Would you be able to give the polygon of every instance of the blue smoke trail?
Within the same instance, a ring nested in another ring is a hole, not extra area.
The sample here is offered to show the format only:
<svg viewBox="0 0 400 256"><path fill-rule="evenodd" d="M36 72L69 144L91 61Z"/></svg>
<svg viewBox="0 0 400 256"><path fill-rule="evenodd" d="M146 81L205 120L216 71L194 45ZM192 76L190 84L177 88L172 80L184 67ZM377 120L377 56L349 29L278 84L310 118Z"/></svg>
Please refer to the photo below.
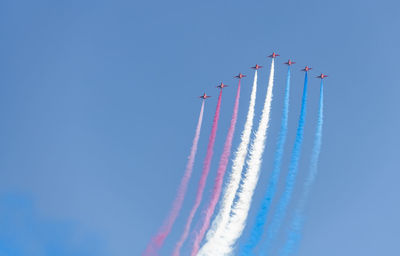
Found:
<svg viewBox="0 0 400 256"><path fill-rule="evenodd" d="M304 212L305 206L313 184L315 180L318 170L317 166L321 148L322 138L323 114L323 81L321 78L319 106L317 126L315 136L311 159L310 162L310 167L308 176L304 184L304 190L296 210L295 215L292 221L289 234L285 245L280 255L283 256L287 256L297 251L298 247L301 237L301 233L304 221Z"/></svg>
<svg viewBox="0 0 400 256"><path fill-rule="evenodd" d="M297 174L298 170L298 165L300 157L301 152L301 148L303 140L304 127L305 123L307 100L307 94L308 74L306 71L305 77L302 101L300 114L296 136L291 158L288 175L286 181L286 185L282 197L279 202L277 208L276 212L273 218L270 226L267 232L266 242L263 244L262 251L265 255L269 252L271 245L277 234L280 228L282 222L286 214L287 207L290 201L294 187Z"/></svg>
<svg viewBox="0 0 400 256"><path fill-rule="evenodd" d="M281 164L284 151L284 147L286 139L288 127L289 97L290 99L290 87L291 67L289 64L287 75L285 94L284 99L283 112L281 122L281 127L274 160L274 168L272 173L270 179L266 193L260 209L256 218L256 221L251 233L250 237L246 244L242 247L241 255L250 255L251 252L258 243L262 236L267 217L272 199L274 197L281 170Z"/></svg>

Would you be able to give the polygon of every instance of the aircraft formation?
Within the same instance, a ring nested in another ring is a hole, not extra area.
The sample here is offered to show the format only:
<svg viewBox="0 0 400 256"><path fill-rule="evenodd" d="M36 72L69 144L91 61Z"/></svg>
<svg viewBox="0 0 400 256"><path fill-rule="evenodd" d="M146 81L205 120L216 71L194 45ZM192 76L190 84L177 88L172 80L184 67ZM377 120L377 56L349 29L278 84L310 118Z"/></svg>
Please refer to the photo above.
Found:
<svg viewBox="0 0 400 256"><path fill-rule="evenodd" d="M212 189L210 199L206 201L199 223L195 226L194 239L189 238L192 224L201 206L211 166L221 107L222 90L229 86L221 81L216 87L220 89L200 178L198 182L196 196L182 233L175 245L173 252L165 255L180 256L183 246L190 240L191 256L211 256L236 255L247 256L254 255L256 250L260 250L262 255L268 255L288 212L288 206L293 195L294 185L296 183L305 127L308 92L308 77L311 67L307 66L300 70L305 73L302 99L296 134L288 168L287 176L281 177L282 161L285 152L284 148L288 129L291 71L292 67L296 62L290 59L282 64L288 65L285 93L281 118L281 126L272 170L270 174L268 185L254 223L248 220L248 216L262 167L263 154L267 143L268 132L273 95L275 64L275 59L281 55L274 52L268 56L271 60L270 72L267 90L258 126L254 125L258 72L263 66L257 64L251 68L254 72L254 80L245 124L240 137L240 143L235 151L231 150L238 115L241 84L241 79L247 76L241 73L233 77L239 80L230 125L228 129ZM286 242L283 249L285 256L290 256L298 245L302 230L305 204L316 175L322 137L323 111L323 80L329 76L322 73L314 78L320 79L320 94L316 130L314 134L314 143L307 180L303 185L302 193L290 226ZM194 164L202 124L205 101L212 96L205 93L198 98L202 99L202 104L196 130L186 168L170 212L156 235L152 238L142 256L149 256L158 255L176 220L180 214L187 191ZM252 228L245 242L238 245L238 241L241 237L246 226ZM285 179L285 187L281 196L276 195L277 187L280 179ZM231 152L235 152L230 171L228 168ZM271 202L274 197L278 200L275 209L271 209ZM271 220L267 223L268 215Z"/></svg>
<svg viewBox="0 0 400 256"><path fill-rule="evenodd" d="M296 63L290 59L288 61L283 64L290 66ZM263 68L261 67L264 67L257 64L254 66L250 68L256 70ZM274 59L280 55L274 52L272 54L267 57L271 58L275 58ZM240 79L247 76L240 73L236 76L233 77L239 79ZM318 76L315 77L318 78L323 79L327 77L329 77L328 76L322 73ZM221 84L216 87L222 89L229 86L227 85L226 85L221 82ZM303 69L300 70L303 71L307 72L313 69L307 66ZM198 98L206 99L212 96L205 95L207 94L205 93L204 93L203 95Z"/></svg>

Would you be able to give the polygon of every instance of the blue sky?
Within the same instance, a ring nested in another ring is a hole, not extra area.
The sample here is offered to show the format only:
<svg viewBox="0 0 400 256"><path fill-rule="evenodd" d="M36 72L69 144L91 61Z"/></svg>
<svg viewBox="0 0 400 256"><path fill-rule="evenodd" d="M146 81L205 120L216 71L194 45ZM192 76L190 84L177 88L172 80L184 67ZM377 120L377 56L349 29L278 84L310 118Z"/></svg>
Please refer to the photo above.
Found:
<svg viewBox="0 0 400 256"><path fill-rule="evenodd" d="M400 24L397 11L400 5L396 1L316 0L294 1L203 1L194 3L186 1L74 1L32 1L14 0L0 2L0 120L0 191L2 218L20 213L20 217L0 221L11 227L18 225L21 234L31 231L30 238L23 239L6 228L0 230L0 255L44 255L29 253L30 248L46 248L53 245L55 251L80 255L139 255L162 222L169 208L184 169L200 105L196 97L205 91L214 97L207 102L198 155L188 197L184 204L183 211L167 241L162 255L168 255L181 231L192 203L215 107L216 86L221 80L235 88L236 82L231 77L239 72L249 75L243 82L237 130L233 147L238 145L238 134L242 129L249 98L253 72L248 68L256 63L269 67L268 55L275 50L283 56L276 62L285 62L289 57L297 61L294 71L307 64L331 76L326 81L324 136L319 168L320 172L307 208L307 221L299 255L317 256L358 255L393 255L397 250L396 242L400 236L399 172L398 153L400 122L398 118L400 88L396 65L400 56L398 28ZM270 170L280 121L286 66L278 64L271 123L260 183L257 188L249 219L251 224L261 199ZM309 109L300 172L305 172L309 159L315 122L319 82L315 79L310 81ZM228 87L223 94L221 116L210 180L214 177L232 109L235 90ZM289 130L287 150L292 147L299 109L303 76L302 72L293 72ZM258 114L266 91L268 68L259 73ZM63 234L51 241L46 238L57 229ZM49 250L45 255L60 255ZM208 185L205 195L206 199L210 190ZM86 240L87 247L79 245Z"/></svg>

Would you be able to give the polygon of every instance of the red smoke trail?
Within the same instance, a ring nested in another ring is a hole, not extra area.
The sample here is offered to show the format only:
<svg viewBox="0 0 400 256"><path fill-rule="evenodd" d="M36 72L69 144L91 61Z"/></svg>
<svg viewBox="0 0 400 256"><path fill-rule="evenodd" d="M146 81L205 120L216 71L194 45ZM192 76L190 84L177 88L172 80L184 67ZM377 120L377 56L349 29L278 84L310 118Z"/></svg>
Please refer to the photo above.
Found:
<svg viewBox="0 0 400 256"><path fill-rule="evenodd" d="M204 221L199 231L196 235L194 242L193 248L191 254L192 256L196 255L199 249L200 244L210 224L211 218L214 212L216 206L220 197L221 192L222 188L224 175L226 171L231 151L232 142L236 124L239 104L240 92L240 79L239 81L232 117L230 125L221 157L213 190L210 202L206 210Z"/></svg>
<svg viewBox="0 0 400 256"><path fill-rule="evenodd" d="M170 232L175 221L180 211L186 193L189 180L191 176L198 144L202 123L204 110L205 100L203 100L201 107L200 114L198 120L196 129L190 153L184 174L182 179L175 199L171 210L168 216L163 225L160 229L157 235L154 236L151 241L148 245L145 252L144 252L143 256L157 255L159 250L162 246L166 238Z"/></svg>
<svg viewBox="0 0 400 256"><path fill-rule="evenodd" d="M211 161L213 153L213 149L215 141L220 111L222 92L222 88L219 95L217 106L213 121L211 133L209 139L206 155L203 166L203 170L201 176L198 187L195 203L190 213L183 233L180 239L177 243L174 250L173 255L175 256L179 256L181 248L187 237L189 233L190 227L193 220L195 214L201 202L207 178L210 168Z"/></svg>

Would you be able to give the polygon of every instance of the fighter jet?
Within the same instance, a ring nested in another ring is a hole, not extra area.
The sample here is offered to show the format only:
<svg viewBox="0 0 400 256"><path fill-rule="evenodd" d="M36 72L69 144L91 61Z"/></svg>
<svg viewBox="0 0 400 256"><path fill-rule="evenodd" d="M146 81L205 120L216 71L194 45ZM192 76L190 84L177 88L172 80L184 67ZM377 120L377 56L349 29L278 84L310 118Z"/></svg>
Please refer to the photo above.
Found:
<svg viewBox="0 0 400 256"><path fill-rule="evenodd" d="M296 63L297 62L293 62L290 58L288 61L283 64L285 64L290 66Z"/></svg>
<svg viewBox="0 0 400 256"><path fill-rule="evenodd" d="M244 75L241 73L240 73L236 76L234 77L240 79L242 78L247 76L245 75Z"/></svg>
<svg viewBox="0 0 400 256"><path fill-rule="evenodd" d="M263 67L257 64L253 67L250 68L257 70Z"/></svg>
<svg viewBox="0 0 400 256"><path fill-rule="evenodd" d="M278 57L276 56L280 56L280 55L275 53L274 51L272 54L267 57L274 58Z"/></svg>
<svg viewBox="0 0 400 256"><path fill-rule="evenodd" d="M312 69L313 68L311 68L307 66L303 69L301 70L306 72Z"/></svg>
<svg viewBox="0 0 400 256"><path fill-rule="evenodd" d="M321 73L321 75L316 77L317 78L324 79L324 78L329 76L326 75Z"/></svg>
<svg viewBox="0 0 400 256"><path fill-rule="evenodd" d="M207 94L205 93L201 96L199 96L199 98L204 99L204 100L212 96L205 95Z"/></svg>
<svg viewBox="0 0 400 256"><path fill-rule="evenodd" d="M219 85L216 87L222 89L229 86L225 84L224 85L221 81L220 85Z"/></svg>

